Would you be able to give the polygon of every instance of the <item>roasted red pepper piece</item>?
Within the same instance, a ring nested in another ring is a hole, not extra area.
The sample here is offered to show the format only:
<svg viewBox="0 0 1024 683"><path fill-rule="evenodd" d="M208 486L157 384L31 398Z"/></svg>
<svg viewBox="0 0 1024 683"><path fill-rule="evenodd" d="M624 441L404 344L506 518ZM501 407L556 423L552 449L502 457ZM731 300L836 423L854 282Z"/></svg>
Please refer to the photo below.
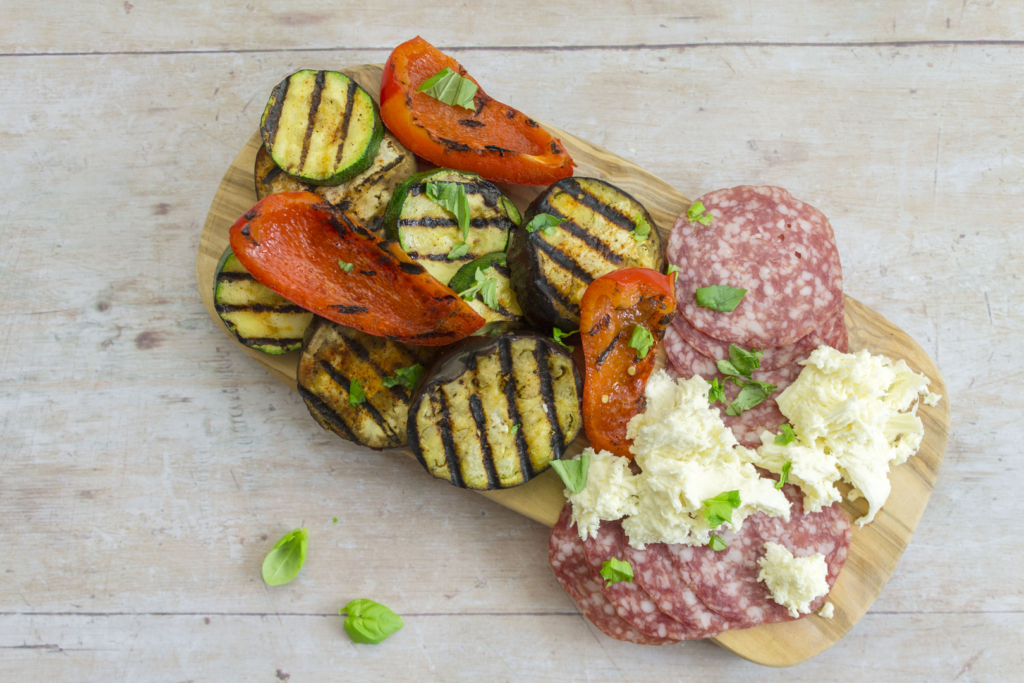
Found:
<svg viewBox="0 0 1024 683"><path fill-rule="evenodd" d="M587 288L581 300L581 339L585 363L585 377L583 399L584 428L593 448L632 458L625 430L630 419L645 409L644 389L655 364L664 331L675 315L676 303L671 278L652 269L630 268L612 271L592 282ZM637 350L629 345L637 325L647 328L654 340L644 358L637 359Z"/></svg>
<svg viewBox="0 0 1024 683"><path fill-rule="evenodd" d="M429 346L445 345L466 337L483 326L486 321L455 293L406 256L395 242L384 241L310 191L269 195L242 216L230 229L231 248L244 267L260 282L305 309L330 320L371 334L410 344Z"/></svg>
<svg viewBox="0 0 1024 683"><path fill-rule="evenodd" d="M420 37L399 45L391 54L383 71L380 99L380 112L385 125L402 143L416 154L442 167L474 172L491 181L527 185L545 186L572 175L575 164L561 143L524 114L491 98L480 87L475 96L476 111L447 104L417 90L422 83L446 67L479 85L454 59L442 53Z"/></svg>

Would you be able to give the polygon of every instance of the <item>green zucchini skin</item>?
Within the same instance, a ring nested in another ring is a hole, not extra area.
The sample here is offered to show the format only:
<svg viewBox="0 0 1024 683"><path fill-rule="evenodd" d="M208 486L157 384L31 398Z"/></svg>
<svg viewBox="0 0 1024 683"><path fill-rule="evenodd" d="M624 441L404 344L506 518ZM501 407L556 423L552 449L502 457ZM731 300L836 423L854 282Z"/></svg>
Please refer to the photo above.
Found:
<svg viewBox="0 0 1024 683"><path fill-rule="evenodd" d="M276 355L297 350L301 347L305 332L313 318L313 314L301 308L260 283L245 269L229 248L224 252L217 266L214 289L214 304L219 316L234 336L244 345L269 354Z"/></svg>
<svg viewBox="0 0 1024 683"><path fill-rule="evenodd" d="M507 261L512 273L511 282L527 320L540 328L558 327L564 331L579 329L579 304L586 287L595 279L617 269L639 267L663 270L662 243L657 227L647 210L635 198L610 184L594 178L572 177L555 183L533 201L523 217L524 226L538 214L547 213L566 220L550 236L539 229L529 234L525 229L515 230L510 239ZM636 228L638 215L652 228L645 241L637 242L631 233Z"/></svg>
<svg viewBox="0 0 1024 683"><path fill-rule="evenodd" d="M402 385L384 387L383 378L395 375L396 370L418 364L428 367L442 350L435 347L413 346L374 336L317 317L308 329L298 364L297 377L298 390L313 418L325 429L347 440L376 449L407 446L407 419L409 406L416 393ZM352 380L358 380L365 394L365 401L355 406L350 404L349 393Z"/></svg>
<svg viewBox="0 0 1024 683"><path fill-rule="evenodd" d="M423 384L409 411L408 442L421 465L433 476L460 487L482 490L510 488L524 483L549 468L551 460L561 458L583 426L581 407L582 379L570 355L552 341L532 332L514 332L495 338L481 338L458 345L439 360Z"/></svg>
<svg viewBox="0 0 1024 683"><path fill-rule="evenodd" d="M506 264L506 256L504 252L495 252L476 259L463 266L449 281L448 286L459 294L475 284L477 269L481 269L485 277L492 278L497 281L497 310L490 308L484 301L479 292L468 304L487 321L486 325L473 335L480 336L493 335L495 330L508 331L521 325L523 321L522 312L515 293L512 289L510 279L511 273Z"/></svg>
<svg viewBox="0 0 1024 683"><path fill-rule="evenodd" d="M369 94L343 73L332 71L300 70L287 77L273 89L261 119L261 134L268 151L277 165L290 175L315 185L336 185L362 173L372 164L383 136L384 130L378 107Z"/></svg>
<svg viewBox="0 0 1024 683"><path fill-rule="evenodd" d="M470 262L489 253L505 251L510 235L518 224L519 214L510 200L504 197L496 185L484 180L475 174L440 168L417 173L397 187L385 213L384 226L387 239L397 241L404 251L442 283L447 284L459 269ZM448 259L447 255L462 238L456 219L446 210L428 198L425 187L428 182L463 184L470 206L471 221L467 241L470 246L469 253L455 259Z"/></svg>

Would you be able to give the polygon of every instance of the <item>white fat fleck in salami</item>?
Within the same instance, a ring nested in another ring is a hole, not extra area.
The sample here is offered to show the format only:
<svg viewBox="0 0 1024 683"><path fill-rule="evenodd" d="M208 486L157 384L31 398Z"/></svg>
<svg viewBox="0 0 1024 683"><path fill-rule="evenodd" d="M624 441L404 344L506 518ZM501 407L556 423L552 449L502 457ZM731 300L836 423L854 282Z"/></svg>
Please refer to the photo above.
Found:
<svg viewBox="0 0 1024 683"><path fill-rule="evenodd" d="M633 568L635 581L651 596L661 611L681 623L687 630L687 639L714 637L734 624L707 608L682 579L668 555L664 543L648 544L644 550L638 550L630 546L627 542L624 546L625 557Z"/></svg>
<svg viewBox="0 0 1024 683"><path fill-rule="evenodd" d="M676 641L687 639L693 631L660 610L655 602L638 583L625 581L610 583L603 580L601 589L620 617L646 635ZM624 560L625 554L622 528L619 521L602 521L595 537L587 539L584 544L586 558L596 581L602 581L600 572L605 562L613 559Z"/></svg>
<svg viewBox="0 0 1024 683"><path fill-rule="evenodd" d="M601 591L600 584L595 581L585 555L584 546L571 519L571 504L567 503L563 508L562 512L549 537L549 561L558 581L573 600L585 617L606 635L614 639L646 645L660 645L673 641L643 634L619 616Z"/></svg>
<svg viewBox="0 0 1024 683"><path fill-rule="evenodd" d="M831 224L819 210L792 197L788 191L775 187L742 186L709 193L698 199L715 219L707 226L689 220L684 212L675 222L666 251L667 260L680 268L676 282L678 311L697 329L714 339L729 340L748 348L785 347L812 332L842 307L842 270ZM696 289L713 285L725 285L748 290L736 310L722 313L696 304Z"/></svg>

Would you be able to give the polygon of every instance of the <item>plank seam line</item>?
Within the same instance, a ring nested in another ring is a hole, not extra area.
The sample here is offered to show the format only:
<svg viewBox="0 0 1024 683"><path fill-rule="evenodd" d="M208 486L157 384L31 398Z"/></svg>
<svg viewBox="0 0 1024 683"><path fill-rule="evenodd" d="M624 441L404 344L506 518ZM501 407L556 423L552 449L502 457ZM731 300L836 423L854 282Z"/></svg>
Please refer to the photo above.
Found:
<svg viewBox="0 0 1024 683"><path fill-rule="evenodd" d="M727 47L768 47L791 48L820 47L824 48L941 46L1004 46L1017 47L1024 46L1024 40L996 40L978 39L974 40L918 40L833 42L733 41L690 43L610 45L520 46L445 46L444 50L470 52L545 52L658 50L689 49ZM370 52L377 51L390 52L394 47L371 47L297 47L250 49L208 49L186 50L118 51L63 52L41 53L0 53L0 58L109 56L139 55L143 56L223 54L247 54L305 52Z"/></svg>

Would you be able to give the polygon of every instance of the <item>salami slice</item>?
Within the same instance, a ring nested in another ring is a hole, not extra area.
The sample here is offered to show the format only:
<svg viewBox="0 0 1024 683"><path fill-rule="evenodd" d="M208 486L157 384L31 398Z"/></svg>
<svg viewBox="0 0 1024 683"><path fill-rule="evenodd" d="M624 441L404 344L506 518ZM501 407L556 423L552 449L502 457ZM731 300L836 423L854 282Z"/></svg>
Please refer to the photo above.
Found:
<svg viewBox="0 0 1024 683"><path fill-rule="evenodd" d="M602 593L599 583L595 581L586 558L583 544L571 519L571 504L567 503L563 508L562 512L549 537L549 561L558 581L573 600L585 617L606 635L614 639L646 645L661 645L672 641L643 634L616 614L615 610Z"/></svg>
<svg viewBox="0 0 1024 683"><path fill-rule="evenodd" d="M633 549L627 542L624 548L625 558L633 568L635 581L649 594L661 611L681 623L688 630L687 639L694 639L712 637L731 627L733 623L706 607L679 575L667 552L665 545L660 543L648 544L644 550Z"/></svg>
<svg viewBox="0 0 1024 683"><path fill-rule="evenodd" d="M792 197L788 191L775 187L742 186L709 193L699 199L714 219L707 227L689 220L684 212L675 223L666 252L667 260L679 267L677 290L678 310L694 327L712 338L732 341L742 346L762 348L786 346L809 334L842 307L842 270L831 224L819 210ZM721 312L696 305L696 289L713 285L725 285L748 290L737 308L731 312Z"/></svg>
<svg viewBox="0 0 1024 683"><path fill-rule="evenodd" d="M701 354L685 340L674 326L670 325L665 331L663 342L669 362L673 369L679 376L688 379L695 375L700 375L709 380L718 373L716 362Z"/></svg>
<svg viewBox="0 0 1024 683"><path fill-rule="evenodd" d="M694 637L692 631L660 610L654 601L638 583L623 581L612 583L604 582L600 572L604 563L614 558L622 560L625 554L621 522L602 521L595 537L587 539L584 543L586 559L595 580L601 583L601 589L619 616L645 635L676 641Z"/></svg>
<svg viewBox="0 0 1024 683"><path fill-rule="evenodd" d="M735 416L726 415L726 406L739 395L741 388L733 382L724 380L724 376L719 376L723 383L727 404L720 407L724 424L731 429L740 445L754 450L761 445L760 434L766 429L776 432L780 425L789 422L779 409L776 399L799 375L803 368L799 363L806 355L782 368L768 371L754 371L751 379L777 386L776 390L767 398L759 404Z"/></svg>

